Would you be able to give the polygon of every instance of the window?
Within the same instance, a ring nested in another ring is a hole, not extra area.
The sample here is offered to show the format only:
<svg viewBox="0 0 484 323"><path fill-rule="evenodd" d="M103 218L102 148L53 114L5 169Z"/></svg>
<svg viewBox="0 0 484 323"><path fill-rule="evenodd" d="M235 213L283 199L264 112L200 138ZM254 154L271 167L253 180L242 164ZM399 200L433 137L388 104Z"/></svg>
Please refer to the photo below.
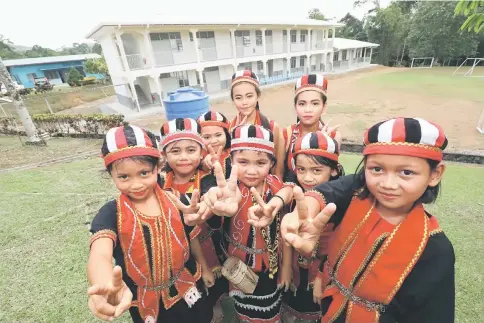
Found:
<svg viewBox="0 0 484 323"><path fill-rule="evenodd" d="M300 33L300 41L301 43L305 43L306 42L307 34L308 36L308 31L306 30L301 30Z"/></svg>
<svg viewBox="0 0 484 323"><path fill-rule="evenodd" d="M300 59L300 67L306 66L305 65L305 60L304 56L301 56Z"/></svg>
<svg viewBox="0 0 484 323"><path fill-rule="evenodd" d="M257 64L257 70L259 71L263 71L264 67L263 69L263 63L262 61L258 61Z"/></svg>
<svg viewBox="0 0 484 323"><path fill-rule="evenodd" d="M283 36L287 36L287 30L283 30Z"/></svg>
<svg viewBox="0 0 484 323"><path fill-rule="evenodd" d="M171 78L170 73L161 73L159 77L161 79L166 78L170 78L170 76Z"/></svg>
<svg viewBox="0 0 484 323"><path fill-rule="evenodd" d="M193 34L194 33L190 32L189 33L190 42L193 42L194 41Z"/></svg>
<svg viewBox="0 0 484 323"><path fill-rule="evenodd" d="M244 47L249 47L250 45L250 33L248 30L244 31L240 30L242 31L235 31L235 37L238 38L242 38L242 43Z"/></svg>
<svg viewBox="0 0 484 323"><path fill-rule="evenodd" d="M18 76L19 75L13 75L14 78L17 84L20 85L22 84Z"/></svg>
<svg viewBox="0 0 484 323"><path fill-rule="evenodd" d="M152 41L162 41L169 40L170 42L171 48L172 50L183 51L183 46L180 32L172 32L168 33L150 33L150 37Z"/></svg>
<svg viewBox="0 0 484 323"><path fill-rule="evenodd" d="M176 78L178 79L179 87L185 87L189 86L187 71L182 71L178 72L175 72L171 73L171 76Z"/></svg>
<svg viewBox="0 0 484 323"><path fill-rule="evenodd" d="M296 68L296 59L297 58L293 57L291 59L291 68Z"/></svg>
<svg viewBox="0 0 484 323"><path fill-rule="evenodd" d="M262 31L258 30L256 30L256 46L262 46L263 44L262 35Z"/></svg>
<svg viewBox="0 0 484 323"><path fill-rule="evenodd" d="M215 67L209 67L205 68L205 72L211 72L218 71L219 69L219 67L217 66L213 66Z"/></svg>
<svg viewBox="0 0 484 323"><path fill-rule="evenodd" d="M197 37L198 39L202 38L203 39L214 38L214 32L212 31L206 31L204 32L197 32Z"/></svg>
<svg viewBox="0 0 484 323"><path fill-rule="evenodd" d="M45 71L44 74L46 78L50 80L54 79L58 79L59 77L59 75L57 71Z"/></svg>
<svg viewBox="0 0 484 323"><path fill-rule="evenodd" d="M246 63L243 63L239 64L239 66L238 70L248 70L252 71L252 63L250 62Z"/></svg>
<svg viewBox="0 0 484 323"><path fill-rule="evenodd" d="M297 31L295 30L291 30L290 33L291 39L291 43L296 43L297 41Z"/></svg>
<svg viewBox="0 0 484 323"><path fill-rule="evenodd" d="M265 36L272 36L272 30L266 30L265 32Z"/></svg>

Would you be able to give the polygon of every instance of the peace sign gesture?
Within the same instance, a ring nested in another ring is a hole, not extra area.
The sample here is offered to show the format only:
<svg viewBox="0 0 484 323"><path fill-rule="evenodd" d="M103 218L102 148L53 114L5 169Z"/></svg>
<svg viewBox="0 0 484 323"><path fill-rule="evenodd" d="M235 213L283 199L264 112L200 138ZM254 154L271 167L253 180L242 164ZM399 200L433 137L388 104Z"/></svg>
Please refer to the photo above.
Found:
<svg viewBox="0 0 484 323"><path fill-rule="evenodd" d="M115 318L119 317L127 310L131 307L131 302L133 297L132 293L122 279L122 271L120 266L114 266L112 273L111 281L104 285L96 284L88 288L88 293L89 297L88 304L89 308L94 315L99 318L106 321L111 321Z"/></svg>
<svg viewBox="0 0 484 323"><path fill-rule="evenodd" d="M200 194L198 189L194 189L188 206L183 203L176 195L169 191L165 191L169 197L173 202L178 210L184 213L183 214L184 223L189 226L194 226L201 223L205 222L210 212L204 203L200 203Z"/></svg>
<svg viewBox="0 0 484 323"><path fill-rule="evenodd" d="M329 120L323 127L320 131L329 135L335 131L340 127L340 124L339 124L335 126L330 127L329 125L331 120Z"/></svg>
<svg viewBox="0 0 484 323"><path fill-rule="evenodd" d="M213 187L203 196L203 200L209 209L215 214L219 216L228 216L230 217L236 214L238 210L238 205L242 198L241 193L238 187L237 183L238 169L237 165L233 165L231 171L230 178L226 181L222 167L218 161L214 165L214 173L217 183L217 187Z"/></svg>
<svg viewBox="0 0 484 323"><path fill-rule="evenodd" d="M331 203L327 205L324 209L315 216L311 216L303 193L300 187L295 187L293 191L296 202L296 209L291 213L286 214L283 218L281 224L281 233L284 240L298 251L304 254L311 254L315 247L320 237L321 231L334 213L336 209L335 204Z"/></svg>
<svg viewBox="0 0 484 323"><path fill-rule="evenodd" d="M257 228L261 228L269 226L272 222L278 211L275 204L265 203L262 197L256 189L253 186L250 190L257 203L257 204L250 207L248 211L248 223Z"/></svg>
<svg viewBox="0 0 484 323"><path fill-rule="evenodd" d="M216 162L220 160L220 157L224 147L220 146L217 150L217 152L215 152L211 145L207 145L207 146L209 153L204 159L202 163L204 171L205 170L211 170Z"/></svg>
<svg viewBox="0 0 484 323"><path fill-rule="evenodd" d="M247 122L248 117L246 114L242 119L240 112L237 116L236 121L236 123L234 127L232 128L235 128L239 126L245 125Z"/></svg>

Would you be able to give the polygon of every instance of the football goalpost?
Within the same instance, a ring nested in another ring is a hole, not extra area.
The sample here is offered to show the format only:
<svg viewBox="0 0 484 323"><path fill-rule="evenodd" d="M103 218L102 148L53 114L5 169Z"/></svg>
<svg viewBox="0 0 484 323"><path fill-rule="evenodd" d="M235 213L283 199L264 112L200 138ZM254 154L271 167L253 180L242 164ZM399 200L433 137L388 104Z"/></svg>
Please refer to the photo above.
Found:
<svg viewBox="0 0 484 323"><path fill-rule="evenodd" d="M484 70L479 70L479 72L475 73L476 71L476 67L484 67L484 58L466 58L463 63L456 68L452 75L462 75L465 77L479 77L484 78L484 73L481 72Z"/></svg>
<svg viewBox="0 0 484 323"><path fill-rule="evenodd" d="M434 61L434 57L419 57L415 58L412 58L411 64L410 68L432 68L433 66Z"/></svg>

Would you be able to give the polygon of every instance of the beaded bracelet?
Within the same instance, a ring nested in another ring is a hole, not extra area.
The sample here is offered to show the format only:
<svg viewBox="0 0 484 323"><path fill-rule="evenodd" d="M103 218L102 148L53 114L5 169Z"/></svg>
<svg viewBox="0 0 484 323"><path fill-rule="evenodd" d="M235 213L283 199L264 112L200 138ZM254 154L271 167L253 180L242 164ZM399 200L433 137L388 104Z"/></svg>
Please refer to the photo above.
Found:
<svg viewBox="0 0 484 323"><path fill-rule="evenodd" d="M275 197L279 198L282 202L282 206L281 209L284 209L286 206L284 199L280 196L276 194L272 197L274 198Z"/></svg>

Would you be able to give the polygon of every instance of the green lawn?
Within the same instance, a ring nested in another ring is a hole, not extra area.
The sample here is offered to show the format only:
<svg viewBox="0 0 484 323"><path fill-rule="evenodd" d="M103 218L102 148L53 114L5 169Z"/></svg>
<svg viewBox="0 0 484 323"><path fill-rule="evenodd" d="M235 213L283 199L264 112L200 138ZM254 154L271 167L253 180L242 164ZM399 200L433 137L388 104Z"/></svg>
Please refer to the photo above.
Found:
<svg viewBox="0 0 484 323"><path fill-rule="evenodd" d="M460 75L451 76L456 67L435 67L428 69L406 69L399 72L391 73L366 73L359 82L367 84L375 85L380 89L391 89L397 91L401 90L424 94L428 96L434 96L466 99L484 102L484 97L483 93L484 85L484 67L477 67L473 75L481 75L481 78L471 77L464 77ZM458 72L464 72L466 69L462 69Z"/></svg>
<svg viewBox="0 0 484 323"><path fill-rule="evenodd" d="M103 164L100 157L60 164L21 172L0 173L0 248L0 265L0 322L96 322L87 307L85 268L88 254L88 233L87 224L104 202L117 195L109 178L103 171ZM465 165L449 165L443 186L443 191L440 201L430 209L438 216L441 224L455 246L457 260L457 322L477 323L484 308L482 289L484 278L484 260L482 256L484 245L482 230L484 226L484 198L481 190L484 186L484 168ZM341 159L347 173L353 172L360 158L354 155L343 155ZM126 315L120 322L129 322Z"/></svg>

